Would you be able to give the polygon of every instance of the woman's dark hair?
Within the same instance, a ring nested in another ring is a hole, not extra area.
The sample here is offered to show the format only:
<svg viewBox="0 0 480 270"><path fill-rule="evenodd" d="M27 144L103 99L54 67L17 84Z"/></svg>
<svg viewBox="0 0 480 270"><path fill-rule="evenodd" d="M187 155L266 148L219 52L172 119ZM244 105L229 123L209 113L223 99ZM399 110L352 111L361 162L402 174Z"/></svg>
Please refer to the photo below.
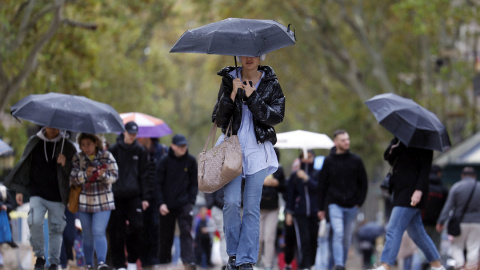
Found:
<svg viewBox="0 0 480 270"><path fill-rule="evenodd" d="M102 148L102 142L96 135L85 133L80 133L77 138L77 142L79 145L80 146L82 140L87 139L91 140L95 144L96 152L97 154Z"/></svg>

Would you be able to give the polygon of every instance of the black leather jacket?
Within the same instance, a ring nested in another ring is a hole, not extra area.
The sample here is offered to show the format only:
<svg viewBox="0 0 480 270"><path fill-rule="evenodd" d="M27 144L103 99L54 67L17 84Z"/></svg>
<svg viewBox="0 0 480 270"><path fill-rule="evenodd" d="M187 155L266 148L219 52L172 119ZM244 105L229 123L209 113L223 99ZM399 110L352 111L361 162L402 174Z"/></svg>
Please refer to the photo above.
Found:
<svg viewBox="0 0 480 270"><path fill-rule="evenodd" d="M272 68L268 66L259 66L258 70L263 71L265 74L257 89L247 98L245 98L245 103L249 108L253 115L253 121L257 143L263 143L266 141L271 141L273 145L277 142L276 133L273 126L282 122L284 117L285 107L285 97L277 78ZM218 126L222 128L222 132L225 133L230 119L233 116L232 134L236 135L241 125L242 111L242 99L237 96L234 103L231 98L233 76L228 73L236 68L229 66L216 73L222 77L222 80L219 91L217 100L212 115L212 122L216 121Z"/></svg>

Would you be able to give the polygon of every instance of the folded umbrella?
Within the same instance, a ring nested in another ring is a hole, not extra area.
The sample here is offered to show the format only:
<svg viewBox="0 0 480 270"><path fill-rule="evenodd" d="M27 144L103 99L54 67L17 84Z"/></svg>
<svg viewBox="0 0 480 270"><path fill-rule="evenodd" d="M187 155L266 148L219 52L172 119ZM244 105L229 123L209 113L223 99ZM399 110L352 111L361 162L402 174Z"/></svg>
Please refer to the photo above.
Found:
<svg viewBox="0 0 480 270"><path fill-rule="evenodd" d="M120 132L124 131L123 123L117 111L107 104L95 101L82 96L69 95L51 92L47 94L30 95L24 98L11 107L11 113L15 118L29 121L39 125L76 132L83 132L92 134L111 133Z"/></svg>
<svg viewBox="0 0 480 270"><path fill-rule="evenodd" d="M442 151L451 146L451 143L446 128L439 120L436 115L414 102L413 100L404 98L392 93L389 93L376 96L364 102L372 112L379 123L399 139L403 143L407 146L426 149Z"/></svg>
<svg viewBox="0 0 480 270"><path fill-rule="evenodd" d="M138 125L139 129L136 137L143 138L159 138L167 135L172 134L172 131L169 127L163 120L143 113L135 112L131 112L127 113L121 113L120 116L123 120L124 124L128 122L133 121Z"/></svg>

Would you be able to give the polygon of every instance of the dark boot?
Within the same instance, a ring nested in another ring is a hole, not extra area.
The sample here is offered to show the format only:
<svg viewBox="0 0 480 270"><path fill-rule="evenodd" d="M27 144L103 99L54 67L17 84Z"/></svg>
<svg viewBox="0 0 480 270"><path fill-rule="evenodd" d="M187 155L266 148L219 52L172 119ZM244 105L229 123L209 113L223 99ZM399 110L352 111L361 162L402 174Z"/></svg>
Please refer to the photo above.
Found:
<svg viewBox="0 0 480 270"><path fill-rule="evenodd" d="M44 270L46 261L45 262L45 258L41 257L37 257L36 264L35 262L34 270Z"/></svg>
<svg viewBox="0 0 480 270"><path fill-rule="evenodd" d="M54 264L51 264L48 269L51 270L58 270L58 265Z"/></svg>
<svg viewBox="0 0 480 270"><path fill-rule="evenodd" d="M253 270L253 264L243 264L239 266L239 270Z"/></svg>
<svg viewBox="0 0 480 270"><path fill-rule="evenodd" d="M228 262L226 266L226 270L237 270L240 268L236 266L236 256L230 256Z"/></svg>

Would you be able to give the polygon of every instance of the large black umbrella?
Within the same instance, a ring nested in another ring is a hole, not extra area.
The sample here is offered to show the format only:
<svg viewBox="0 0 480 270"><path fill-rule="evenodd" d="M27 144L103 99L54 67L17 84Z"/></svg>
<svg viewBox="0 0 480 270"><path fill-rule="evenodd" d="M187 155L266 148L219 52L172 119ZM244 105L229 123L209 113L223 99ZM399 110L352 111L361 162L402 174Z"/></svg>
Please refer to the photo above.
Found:
<svg viewBox="0 0 480 270"><path fill-rule="evenodd" d="M94 134L103 133L112 133L124 131L124 125L117 111L107 104L95 101L82 96L71 95L56 93L50 93L46 94L29 95L11 107L11 114L16 118L22 119L44 126L77 132L82 132Z"/></svg>
<svg viewBox="0 0 480 270"><path fill-rule="evenodd" d="M287 27L273 20L261 20L234 18L229 18L224 20L186 31L179 39L169 52L174 53L174 52L193 53L200 53L239 56L249 56L256 57L287 46L295 44L295 33L290 29L290 25Z"/></svg>
<svg viewBox="0 0 480 270"><path fill-rule="evenodd" d="M414 147L442 151L451 146L451 143L446 128L439 120L436 115L414 102L413 100L404 98L392 93L388 93L375 96L365 102L365 103L375 116L378 122L399 139L403 143L409 147Z"/></svg>

